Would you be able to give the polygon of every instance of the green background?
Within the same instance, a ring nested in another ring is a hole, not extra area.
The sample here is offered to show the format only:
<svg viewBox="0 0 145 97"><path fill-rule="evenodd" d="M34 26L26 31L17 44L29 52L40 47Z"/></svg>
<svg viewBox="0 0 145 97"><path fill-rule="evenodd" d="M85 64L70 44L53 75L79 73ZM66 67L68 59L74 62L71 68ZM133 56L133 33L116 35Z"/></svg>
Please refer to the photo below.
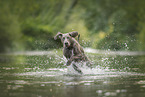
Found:
<svg viewBox="0 0 145 97"><path fill-rule="evenodd" d="M67 33L65 32L78 31L81 35L80 39L80 44L84 47L89 47L97 49L124 50L140 51L144 51L145 49L145 0L0 0L0 52L24 51L27 50L45 50L57 48L62 46L59 40L55 41L53 38L57 32Z"/></svg>

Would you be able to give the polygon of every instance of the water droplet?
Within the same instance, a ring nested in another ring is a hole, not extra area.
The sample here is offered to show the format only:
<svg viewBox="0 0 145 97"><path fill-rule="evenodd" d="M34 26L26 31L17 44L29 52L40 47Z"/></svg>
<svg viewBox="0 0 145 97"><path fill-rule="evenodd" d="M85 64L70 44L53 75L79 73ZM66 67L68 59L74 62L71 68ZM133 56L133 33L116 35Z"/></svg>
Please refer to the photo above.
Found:
<svg viewBox="0 0 145 97"><path fill-rule="evenodd" d="M52 89L50 89L50 92L52 92Z"/></svg>
<svg viewBox="0 0 145 97"><path fill-rule="evenodd" d="M104 92L102 90L98 90L98 91L95 92L98 93L100 94Z"/></svg>

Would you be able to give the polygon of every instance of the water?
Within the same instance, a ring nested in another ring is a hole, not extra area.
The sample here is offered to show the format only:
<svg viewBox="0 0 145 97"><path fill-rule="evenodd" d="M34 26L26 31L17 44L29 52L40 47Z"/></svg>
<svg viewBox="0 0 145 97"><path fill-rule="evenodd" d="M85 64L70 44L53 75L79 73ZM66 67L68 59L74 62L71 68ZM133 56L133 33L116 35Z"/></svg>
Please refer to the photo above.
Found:
<svg viewBox="0 0 145 97"><path fill-rule="evenodd" d="M92 60L93 68L91 69L87 67L81 67L83 74L78 74L74 71L72 67L67 67L63 66L66 60L63 57L61 51L53 50L54 51L42 52L31 52L7 54L1 54L0 57L0 97L138 97L145 97L145 56L143 53L133 52L115 52L101 51L93 53L87 53L88 57ZM85 50L88 52L90 51Z"/></svg>

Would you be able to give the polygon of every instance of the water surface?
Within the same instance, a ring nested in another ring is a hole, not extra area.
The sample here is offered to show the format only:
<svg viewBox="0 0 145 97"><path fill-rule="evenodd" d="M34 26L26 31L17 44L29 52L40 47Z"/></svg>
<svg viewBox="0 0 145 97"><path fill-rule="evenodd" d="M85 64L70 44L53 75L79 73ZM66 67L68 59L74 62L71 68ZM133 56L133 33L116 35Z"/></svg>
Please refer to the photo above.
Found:
<svg viewBox="0 0 145 97"><path fill-rule="evenodd" d="M116 52L112 53L113 52L104 52L100 53L93 51L96 53L87 53L88 57L92 60L93 68L91 69L87 67L81 67L82 72L83 70L83 75L76 73L71 66L69 67L63 66L66 60L63 58L62 53L56 50L52 50L54 51L32 52L19 53L7 54L1 54L0 57L0 97L138 97L145 97L145 55L135 52L124 52L124 54Z"/></svg>

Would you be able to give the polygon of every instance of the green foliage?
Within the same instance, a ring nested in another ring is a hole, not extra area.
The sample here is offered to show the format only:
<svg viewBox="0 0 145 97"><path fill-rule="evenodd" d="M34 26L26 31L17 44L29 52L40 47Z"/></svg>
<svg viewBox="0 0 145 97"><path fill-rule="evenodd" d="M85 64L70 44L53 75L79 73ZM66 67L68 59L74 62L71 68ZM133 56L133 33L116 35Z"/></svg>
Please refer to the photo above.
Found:
<svg viewBox="0 0 145 97"><path fill-rule="evenodd" d="M125 1L119 0L89 0L91 1L85 0L43 0L43 2L39 0L0 0L0 41L1 49L0 47L0 52L15 51L20 50L44 50L52 48L60 47L61 43L59 41L54 41L53 37L58 31L62 32L66 32L77 31L81 34L81 39L80 43L85 47L90 47L103 49L120 50L145 50L145 28L144 30L145 22L144 24L145 18L145 12L144 14L145 6L145 1L143 0L138 1L136 0L133 1L129 0Z"/></svg>
<svg viewBox="0 0 145 97"><path fill-rule="evenodd" d="M18 21L18 16L15 16L17 15L11 13L9 8L8 6L10 5L6 4L2 4L2 1L0 4L1 9L2 8L3 8L0 12L0 52L7 51L15 50L12 48L17 48L21 49L23 48L19 47L21 44L21 40L19 41L20 38L22 34L19 32L21 32L20 25Z"/></svg>
<svg viewBox="0 0 145 97"><path fill-rule="evenodd" d="M145 17L144 19L145 13L142 11L145 10L145 5L144 7L145 1L143 0L142 0L139 2L136 0L133 1L129 0L125 1L119 0L110 0L112 1L106 0L99 0L93 1L93 0L89 2L85 2L81 3L84 8L87 6L85 13L81 16L84 16L84 20L85 18L87 28L92 32L92 36L94 36L95 35L97 39L94 38L92 41L96 41L95 45L94 42L92 47L99 48L116 50L145 50L145 47L143 47L144 41L144 37L145 37L143 29L143 25L145 24L143 21L145 21ZM102 32L105 33L105 37L101 38L98 37ZM139 39L142 44L140 47L139 44L140 46ZM126 49L126 45L123 44L127 44L127 49ZM97 34L98 32L98 36ZM139 38L138 36L139 34Z"/></svg>

